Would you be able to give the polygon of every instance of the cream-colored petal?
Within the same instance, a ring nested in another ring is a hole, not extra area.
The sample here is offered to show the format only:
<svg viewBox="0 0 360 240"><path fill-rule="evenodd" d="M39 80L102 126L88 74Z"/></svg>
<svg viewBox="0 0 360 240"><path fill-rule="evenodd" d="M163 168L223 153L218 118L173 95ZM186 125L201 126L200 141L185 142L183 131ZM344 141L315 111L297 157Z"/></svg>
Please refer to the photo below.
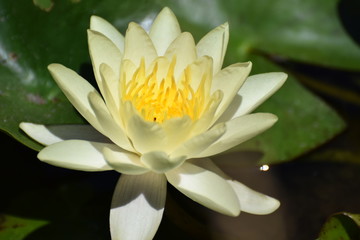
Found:
<svg viewBox="0 0 360 240"><path fill-rule="evenodd" d="M135 151L127 136L121 127L115 121L112 117L107 108L105 104L100 96L95 94L89 94L89 100L97 118L101 125L103 129L105 135L111 139L114 143L120 147L129 151Z"/></svg>
<svg viewBox="0 0 360 240"><path fill-rule="evenodd" d="M197 91L204 78L206 79L203 86L205 96L206 100L209 96L208 92L209 93L211 88L213 76L212 78L212 68L213 62L212 58L211 58L207 56L202 56L190 64L187 69L188 73L187 74L190 79L190 84L192 88L195 92ZM211 93L214 92L213 90ZM178 83L181 84L181 82Z"/></svg>
<svg viewBox="0 0 360 240"><path fill-rule="evenodd" d="M183 165L165 174L170 184L171 184L181 192L193 200L213 210L229 216L237 216L240 212L240 207L238 199L233 189L227 181L217 174L192 164L185 162Z"/></svg>
<svg viewBox="0 0 360 240"><path fill-rule="evenodd" d="M176 17L172 11L166 6L157 16L152 25L149 34L150 38L151 38L159 56L163 56L165 53L168 47L171 43L181 32L179 24Z"/></svg>
<svg viewBox="0 0 360 240"><path fill-rule="evenodd" d="M214 164L210 159L206 158L200 159L193 159L188 161L188 162L213 172L226 179L228 183L232 186L234 190L237 195L241 207L241 211L253 214L257 214L259 215L272 213L274 211L280 206L280 202L273 198L253 190L241 183L235 180L233 180Z"/></svg>
<svg viewBox="0 0 360 240"><path fill-rule="evenodd" d="M186 160L186 156L182 156L170 157L167 153L160 151L152 151L154 152L149 152L142 155L141 158L141 162L153 171L157 173L164 173L179 166L180 165Z"/></svg>
<svg viewBox="0 0 360 240"><path fill-rule="evenodd" d="M141 26L137 24L132 22L130 23L125 36L125 42L124 59L128 59L132 61L138 67L142 58L144 58L146 67L147 65L148 67L151 63L157 56L156 50L149 36L146 32Z"/></svg>
<svg viewBox="0 0 360 240"><path fill-rule="evenodd" d="M169 119L162 123L161 127L162 127L167 137L167 141L168 151L170 152L180 145L181 144L188 138L191 133L192 127L193 127L192 120L186 115L180 118L173 118Z"/></svg>
<svg viewBox="0 0 360 240"><path fill-rule="evenodd" d="M127 131L128 136L131 140L134 147L138 152L143 153L154 151L166 151L167 147L168 147L167 136L161 125L155 122L146 121L142 117L138 115L136 111L130 102L125 102L125 107L126 121L125 119Z"/></svg>
<svg viewBox="0 0 360 240"><path fill-rule="evenodd" d="M274 115L269 113L255 113L253 114L247 115L235 118L225 123L226 128L226 132L215 142L211 145L205 150L197 155L196 158L211 156L225 151L261 133L272 126L276 122L278 118Z"/></svg>
<svg viewBox="0 0 360 240"><path fill-rule="evenodd" d="M186 32L183 32L172 42L168 48L165 53L165 57L166 57L171 61L175 56L176 58L176 64L174 72L175 79L178 79L180 75L188 65L195 61L197 57L196 51L195 44L193 37L190 33Z"/></svg>
<svg viewBox="0 0 360 240"><path fill-rule="evenodd" d="M213 75L220 71L223 63L228 43L229 37L229 28L228 23L224 23L211 31L202 38L196 46L198 56L208 56L212 57L213 61Z"/></svg>
<svg viewBox="0 0 360 240"><path fill-rule="evenodd" d="M122 123L120 119L119 113L120 101L120 95L119 97L120 92L119 79L113 71L107 64L104 63L100 65L100 73L102 80L103 87L102 85L103 92L102 94L106 103L106 105L114 119L120 124Z"/></svg>
<svg viewBox="0 0 360 240"><path fill-rule="evenodd" d="M116 47L122 52L124 51L124 38L123 36L114 26L104 19L100 17L96 16L91 16L90 21L90 29L94 31L100 32L113 42Z"/></svg>
<svg viewBox="0 0 360 240"><path fill-rule="evenodd" d="M253 75L248 77L231 103L226 110L221 116L218 120L218 122L223 122L246 114L252 111L272 95L283 85L287 77L287 74L279 72L274 72L272 73L268 73Z"/></svg>
<svg viewBox="0 0 360 240"><path fill-rule="evenodd" d="M123 149L117 148L112 148L106 147L103 149L103 153L108 164L112 167L117 171L124 174L132 175L136 175L143 174L149 171L149 169L144 166L141 162L139 157L140 156L136 154L131 152L125 151Z"/></svg>
<svg viewBox="0 0 360 240"><path fill-rule="evenodd" d="M110 222L111 240L149 240L153 239L161 221L164 209L166 194L166 178L161 174L157 174L149 172L145 174L132 176L124 175L121 176L115 190L112 201L110 215Z"/></svg>
<svg viewBox="0 0 360 240"><path fill-rule="evenodd" d="M198 155L200 153L206 149L220 138L226 131L226 129L225 124L218 124L209 130L190 139L185 142L176 149L171 154L172 157L183 156L187 156L187 158L191 158Z"/></svg>
<svg viewBox="0 0 360 240"><path fill-rule="evenodd" d="M110 143L109 139L97 131L90 125L49 125L51 126L46 125L30 123L22 122L19 127L29 136L38 142L44 145L49 145L66 140L74 139L90 141L101 142L106 143Z"/></svg>
<svg viewBox="0 0 360 240"><path fill-rule="evenodd" d="M194 136L203 132L209 129L213 124L215 116L216 111L218 108L221 102L223 97L223 93L219 90L212 95L207 107L205 111L201 116L194 124L194 126L191 133L191 136Z"/></svg>
<svg viewBox="0 0 360 240"><path fill-rule="evenodd" d="M239 199L242 211L253 214L260 215L270 214L279 208L280 202L276 199L263 194L253 190L241 183L233 180L228 181L235 191Z"/></svg>
<svg viewBox="0 0 360 240"><path fill-rule="evenodd" d="M89 50L92 63L96 80L101 92L103 93L102 84L102 80L100 74L100 64L104 63L111 67L117 78L119 78L120 70L120 65L122 57L122 54L116 45L109 39L102 34L98 32L92 30L88 30L88 38Z"/></svg>
<svg viewBox="0 0 360 240"><path fill-rule="evenodd" d="M251 70L252 65L250 61L246 63L239 63L231 65L223 69L214 76L211 88L211 93L217 90L221 90L223 93L223 98L215 114L214 123L228 107L244 82Z"/></svg>
<svg viewBox="0 0 360 240"><path fill-rule="evenodd" d="M48 146L43 149L39 152L38 157L40 160L55 166L71 169L77 170L88 171L98 171L113 170L106 162L102 153L102 149L105 147L110 147L114 144L93 142L81 140L66 140Z"/></svg>
<svg viewBox="0 0 360 240"><path fill-rule="evenodd" d="M97 119L88 99L88 94L93 93L99 95L99 94L92 85L80 76L74 71L59 64L49 64L48 68L52 76L56 82L68 99L77 110L94 128L103 133L102 128Z"/></svg>

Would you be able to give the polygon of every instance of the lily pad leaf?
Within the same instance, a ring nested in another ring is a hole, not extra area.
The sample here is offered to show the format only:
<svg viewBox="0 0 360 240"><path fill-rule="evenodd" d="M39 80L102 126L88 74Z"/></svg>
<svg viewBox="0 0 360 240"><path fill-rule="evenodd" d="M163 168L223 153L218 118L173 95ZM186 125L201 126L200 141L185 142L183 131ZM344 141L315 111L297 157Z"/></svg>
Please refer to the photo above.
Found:
<svg viewBox="0 0 360 240"><path fill-rule="evenodd" d="M344 213L338 213L330 216L326 222L323 226L320 233L318 240L336 240L340 239L347 240L360 239L360 214L355 214L343 212Z"/></svg>
<svg viewBox="0 0 360 240"><path fill-rule="evenodd" d="M38 220L21 218L9 215L0 215L0 240L22 240L32 232L38 229L47 224L48 224L48 222L43 220Z"/></svg>
<svg viewBox="0 0 360 240"><path fill-rule="evenodd" d="M176 9L176 13L192 23L200 24L210 27L229 20L231 32L231 38L236 39L232 44L232 49L242 54L245 62L247 58L246 53L259 52L268 55L274 55L285 59L289 58L294 60L317 65L335 68L353 70L360 70L360 47L349 35L340 19L338 8L340 0L305 0L299 1L277 0L235 0L225 1L217 0L211 1L201 0L199 1L167 1ZM354 10L358 5L354 0ZM195 14L187 9L194 9Z"/></svg>
<svg viewBox="0 0 360 240"><path fill-rule="evenodd" d="M326 103L305 89L293 76L289 75L288 79L282 88L256 110L258 112L269 112L273 113L279 117L279 121L269 130L257 137L232 149L231 151L238 151L242 150L257 151L263 152L263 157L258 164L264 164L279 163L296 157L322 144L333 137L345 128L345 124L335 111L330 108ZM275 71L284 71L264 58L257 56L253 56L249 59L253 60L254 72Z"/></svg>

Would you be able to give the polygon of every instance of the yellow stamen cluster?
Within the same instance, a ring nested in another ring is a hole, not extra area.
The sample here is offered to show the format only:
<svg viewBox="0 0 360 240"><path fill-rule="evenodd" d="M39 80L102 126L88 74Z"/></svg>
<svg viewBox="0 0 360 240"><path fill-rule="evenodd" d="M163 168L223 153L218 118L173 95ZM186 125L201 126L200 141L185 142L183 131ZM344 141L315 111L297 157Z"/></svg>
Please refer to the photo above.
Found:
<svg viewBox="0 0 360 240"><path fill-rule="evenodd" d="M162 79L158 79L158 63L156 62L150 74L146 74L146 69L144 60L142 58L140 65L133 75L127 82L125 73L121 76L122 94L122 101L131 101L134 106L145 120L161 123L171 118L181 117L187 115L193 120L199 119L204 110L206 103L206 96L207 96L205 87L206 81L209 81L210 74L203 74L202 79L196 91L194 91L191 85L192 78L191 67L187 67L184 71L178 82L175 81L174 72L176 61L175 56L169 65L166 76Z"/></svg>

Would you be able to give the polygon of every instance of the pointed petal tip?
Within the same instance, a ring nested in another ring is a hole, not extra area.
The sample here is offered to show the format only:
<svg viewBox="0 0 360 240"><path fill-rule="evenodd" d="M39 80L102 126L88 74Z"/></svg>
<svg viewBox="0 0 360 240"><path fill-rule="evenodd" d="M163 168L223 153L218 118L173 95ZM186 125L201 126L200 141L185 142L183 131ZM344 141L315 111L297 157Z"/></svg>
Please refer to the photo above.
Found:
<svg viewBox="0 0 360 240"><path fill-rule="evenodd" d="M272 213L280 207L280 202L276 199L256 191L239 182L235 180L228 180L228 182L233 188L237 195L242 211L245 212L256 215L266 215Z"/></svg>
<svg viewBox="0 0 360 240"><path fill-rule="evenodd" d="M94 15L93 14L90 18L90 29L93 29L94 24L96 24L96 22L100 21L104 21L104 19L98 16Z"/></svg>
<svg viewBox="0 0 360 240"><path fill-rule="evenodd" d="M158 15L164 15L162 14L170 15L168 14L173 15L175 16L174 12L168 7L167 6L165 7L160 11Z"/></svg>
<svg viewBox="0 0 360 240"><path fill-rule="evenodd" d="M50 72L53 72L57 69L61 68L65 68L66 67L61 64L57 63L52 63L47 66L47 67Z"/></svg>
<svg viewBox="0 0 360 240"><path fill-rule="evenodd" d="M27 122L22 122L19 124L19 128L24 131L24 129L25 129L30 125L33 123Z"/></svg>

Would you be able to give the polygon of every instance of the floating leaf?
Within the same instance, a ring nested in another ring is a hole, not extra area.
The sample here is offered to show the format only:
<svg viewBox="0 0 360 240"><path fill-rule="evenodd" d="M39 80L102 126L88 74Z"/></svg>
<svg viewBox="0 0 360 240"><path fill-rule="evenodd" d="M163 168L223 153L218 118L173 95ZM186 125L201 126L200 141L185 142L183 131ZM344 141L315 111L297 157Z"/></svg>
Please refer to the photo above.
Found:
<svg viewBox="0 0 360 240"><path fill-rule="evenodd" d="M0 240L21 240L23 239L32 232L41 227L47 224L47 221L30 219L21 218L13 216L0 214Z"/></svg>
<svg viewBox="0 0 360 240"><path fill-rule="evenodd" d="M81 1L70 0L64 1L53 1L52 7L46 12L39 6L40 0L34 1L21 0L17 1L0 1L0 128L29 147L39 150L41 146L24 135L18 128L19 122L26 121L47 124L85 123L80 116L68 102L47 72L46 66L54 61L76 70L88 80L93 80L86 40L86 30L89 24L89 17L93 14L103 16L124 32L129 21L136 21L146 25L164 5L169 5L179 17L185 30L196 33L197 39L213 27L229 19L231 30L231 37L226 62L230 63L249 59L254 60L254 72L287 71L274 67L269 60L259 57L259 54L278 55L306 62L347 69L360 69L360 51L343 30L336 13L336 0L322 1L301 1L293 4L285 0L272 0L265 3L259 0L223 1L218 0L206 1L139 1L135 3L129 0L120 1L112 0L97 1L93 0ZM344 124L330 108L299 85L294 78L290 78L285 87L263 106L258 110L273 112L281 119L274 129L262 135L255 149L266 152L264 163L285 161L311 149L324 142L343 129ZM43 0L40 6L48 2Z"/></svg>
<svg viewBox="0 0 360 240"><path fill-rule="evenodd" d="M318 240L337 240L341 239L344 240L351 240L360 239L360 214L344 213L339 213L331 216L326 222L323 226L320 234Z"/></svg>
<svg viewBox="0 0 360 240"><path fill-rule="evenodd" d="M261 112L271 112L275 114L279 117L278 123L273 127L261 135L231 150L233 151L246 150L259 151L265 153L259 164L279 163L296 157L303 153L312 149L330 139L345 128L345 124L339 116L327 105L319 98L309 92L290 75L284 86L267 101L259 107L256 111ZM255 56L251 58L256 72L271 71L283 71L280 68L270 63L263 58Z"/></svg>

